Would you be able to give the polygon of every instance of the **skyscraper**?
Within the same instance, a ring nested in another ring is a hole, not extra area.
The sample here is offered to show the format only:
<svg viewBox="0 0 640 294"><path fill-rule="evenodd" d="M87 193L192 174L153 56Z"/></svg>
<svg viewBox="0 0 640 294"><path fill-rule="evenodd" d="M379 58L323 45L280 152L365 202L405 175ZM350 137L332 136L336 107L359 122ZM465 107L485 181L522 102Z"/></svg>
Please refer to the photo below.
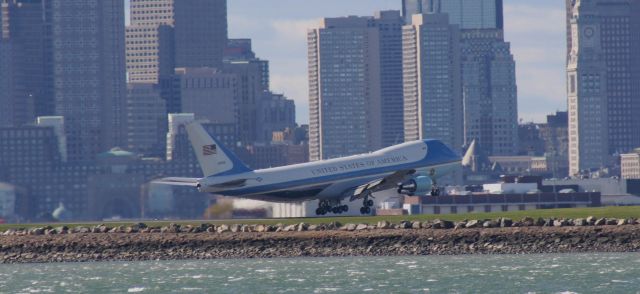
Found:
<svg viewBox="0 0 640 294"><path fill-rule="evenodd" d="M154 156L161 157L166 153L165 146L167 127L167 122L166 103L160 96L160 92L159 88L156 84L144 83L129 83L127 86L127 104L126 102L127 121L126 144L122 145L129 151L147 156Z"/></svg>
<svg viewBox="0 0 640 294"><path fill-rule="evenodd" d="M124 121L126 89L125 77L124 16L124 1L120 0L50 0L51 20L52 61L55 99L55 113L65 117L65 128L67 132L69 160L92 159L97 154L123 142L125 127Z"/></svg>
<svg viewBox="0 0 640 294"><path fill-rule="evenodd" d="M206 67L221 68L222 66L224 49L227 43L227 11L226 0L181 0L174 3L175 35L175 56L176 67Z"/></svg>
<svg viewBox="0 0 640 294"><path fill-rule="evenodd" d="M571 34L568 38L571 47L568 56L567 66L569 121L569 151L570 175L577 175L580 171L607 166L610 162L607 155L627 152L640 145L640 100L636 98L640 97L640 56L636 53L640 51L640 2L625 0L574 0L566 4L570 15Z"/></svg>
<svg viewBox="0 0 640 294"><path fill-rule="evenodd" d="M160 49L160 32L159 27L165 25L173 25L174 21L173 10L173 0L130 0L130 24L126 29L126 59L129 82L158 83L160 72L160 63L159 59Z"/></svg>
<svg viewBox="0 0 640 294"><path fill-rule="evenodd" d="M237 75L228 73L224 73L217 69L211 68L176 68L175 79L174 85L179 85L181 108L184 113L191 113L195 114L195 119L205 119L212 123L231 124L238 124L238 100L239 92Z"/></svg>
<svg viewBox="0 0 640 294"><path fill-rule="evenodd" d="M400 28L402 21L398 11L384 11L373 17L359 17L325 18L319 28L308 31L310 103L310 160L317 160L367 152L402 140L401 129L402 114L401 73L402 69Z"/></svg>
<svg viewBox="0 0 640 294"><path fill-rule="evenodd" d="M450 23L459 25L461 29L503 29L503 0L403 0L402 3L403 14L406 24L411 24L412 20L412 15L423 13L445 13L449 15Z"/></svg>
<svg viewBox="0 0 640 294"><path fill-rule="evenodd" d="M463 106L461 77L460 40L460 31L458 25L450 25L447 14L422 14L413 16L413 23L403 27L404 101L404 110L405 141L430 138L439 139L453 148L460 148L463 143Z"/></svg>
<svg viewBox="0 0 640 294"><path fill-rule="evenodd" d="M4 81L10 87L9 91L3 91L0 95L4 96L6 100L11 102L6 107L11 108L10 119L11 125L18 126L34 122L37 115L50 115L54 112L52 69L50 65L51 59L51 45L48 41L51 35L49 23L51 18L49 7L52 5L47 1L39 0L13 0L3 3L3 42L9 44L4 47L5 56L9 58L0 66L11 69L11 76L10 81Z"/></svg>
<svg viewBox="0 0 640 294"><path fill-rule="evenodd" d="M465 29L461 33L462 82L464 102L464 119L465 145L469 145L474 139L483 154L494 155L514 155L517 151L518 118L517 113L517 94L514 58L510 52L510 44L503 41L503 31L496 29Z"/></svg>

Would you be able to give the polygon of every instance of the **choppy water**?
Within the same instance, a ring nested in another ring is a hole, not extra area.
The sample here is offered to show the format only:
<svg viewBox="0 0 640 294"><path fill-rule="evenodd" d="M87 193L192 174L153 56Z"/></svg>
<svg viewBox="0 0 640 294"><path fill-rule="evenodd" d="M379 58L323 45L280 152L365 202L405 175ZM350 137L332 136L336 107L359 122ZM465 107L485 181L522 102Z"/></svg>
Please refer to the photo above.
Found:
<svg viewBox="0 0 640 294"><path fill-rule="evenodd" d="M616 254L481 255L463 256L377 257L263 259L241 260L171 261L46 264L0 265L0 293L50 293L69 292L94 293L135 293L181 292L209 293L443 293L640 293L640 254Z"/></svg>

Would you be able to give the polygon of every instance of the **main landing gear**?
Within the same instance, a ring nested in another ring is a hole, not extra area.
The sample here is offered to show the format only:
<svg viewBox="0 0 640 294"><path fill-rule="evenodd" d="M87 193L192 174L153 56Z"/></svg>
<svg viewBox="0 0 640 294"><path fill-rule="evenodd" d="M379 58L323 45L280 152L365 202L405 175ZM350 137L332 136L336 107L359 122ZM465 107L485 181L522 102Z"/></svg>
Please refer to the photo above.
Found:
<svg viewBox="0 0 640 294"><path fill-rule="evenodd" d="M371 208L374 204L373 200L368 198L373 198L371 195L371 193L369 193L363 197L363 207L360 208L360 213L363 214L367 214L371 213Z"/></svg>
<svg viewBox="0 0 640 294"><path fill-rule="evenodd" d="M319 205L319 206L316 210L316 214L319 215L324 215L330 212L331 213L336 214L340 214L348 211L348 206L346 205L341 205L339 201L320 200Z"/></svg>

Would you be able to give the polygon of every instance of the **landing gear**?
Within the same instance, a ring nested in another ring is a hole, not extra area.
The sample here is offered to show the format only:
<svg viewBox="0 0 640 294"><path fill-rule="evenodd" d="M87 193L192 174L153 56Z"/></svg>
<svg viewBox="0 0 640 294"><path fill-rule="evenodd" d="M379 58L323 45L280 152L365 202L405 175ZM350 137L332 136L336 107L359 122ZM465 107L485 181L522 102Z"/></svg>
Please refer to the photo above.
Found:
<svg viewBox="0 0 640 294"><path fill-rule="evenodd" d="M435 179L433 177L432 179L432 186L430 195L433 196L439 196L440 194L440 189L437 184Z"/></svg>
<svg viewBox="0 0 640 294"><path fill-rule="evenodd" d="M348 211L348 206L346 205L341 205L339 201L322 200L319 202L319 206L316 210L316 214L319 215L324 215L328 213L339 214L343 213Z"/></svg>
<svg viewBox="0 0 640 294"><path fill-rule="evenodd" d="M368 198L371 198L369 197L373 198L373 197L370 192L366 194L363 199L363 207L360 208L360 213L363 214L367 214L371 213L371 208L374 204L373 200Z"/></svg>

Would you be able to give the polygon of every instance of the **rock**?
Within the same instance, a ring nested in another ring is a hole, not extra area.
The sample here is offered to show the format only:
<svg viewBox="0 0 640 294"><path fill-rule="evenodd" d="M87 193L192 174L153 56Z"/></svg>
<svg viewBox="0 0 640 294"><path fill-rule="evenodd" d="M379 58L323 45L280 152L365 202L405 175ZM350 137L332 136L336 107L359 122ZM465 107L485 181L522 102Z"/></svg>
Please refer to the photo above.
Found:
<svg viewBox="0 0 640 294"><path fill-rule="evenodd" d="M379 221L377 224L377 228L380 229L390 229L392 224L385 220L382 221Z"/></svg>
<svg viewBox="0 0 640 294"><path fill-rule="evenodd" d="M355 229L357 231L365 230L368 229L368 225L366 224L358 224Z"/></svg>
<svg viewBox="0 0 640 294"><path fill-rule="evenodd" d="M307 229L309 231L317 231L319 228L319 226L317 225L309 225Z"/></svg>
<svg viewBox="0 0 640 294"><path fill-rule="evenodd" d="M618 220L613 218L610 218L606 219L606 224L609 225L617 225L618 221Z"/></svg>
<svg viewBox="0 0 640 294"><path fill-rule="evenodd" d="M587 226L589 224L588 221L582 218L578 218L573 220L574 226Z"/></svg>
<svg viewBox="0 0 640 294"><path fill-rule="evenodd" d="M450 229L454 227L454 223L450 221L446 220L436 219L433 222L432 227L435 226L442 229Z"/></svg>
<svg viewBox="0 0 640 294"><path fill-rule="evenodd" d="M285 232L296 231L297 229L297 225L293 224L292 225L288 225L284 227L282 231Z"/></svg>
<svg viewBox="0 0 640 294"><path fill-rule="evenodd" d="M465 227L468 228L475 228L480 226L480 221L476 220L470 220L466 223Z"/></svg>
<svg viewBox="0 0 640 294"><path fill-rule="evenodd" d="M229 226L230 231L235 233L240 231L241 227L239 224L233 224Z"/></svg>
<svg viewBox="0 0 640 294"><path fill-rule="evenodd" d="M637 220L633 218L629 218L628 220L627 218L627 223L630 225L635 225L637 224Z"/></svg>
<svg viewBox="0 0 640 294"><path fill-rule="evenodd" d="M258 224L255 228L256 232L266 232L267 230L266 226L264 225L259 224L259 226Z"/></svg>
<svg viewBox="0 0 640 294"><path fill-rule="evenodd" d="M493 228L498 227L498 223L492 220L487 220L482 223L482 227L485 228Z"/></svg>
<svg viewBox="0 0 640 294"><path fill-rule="evenodd" d="M606 219L604 218L601 218L597 219L594 223L595 226L601 226L606 224Z"/></svg>
<svg viewBox="0 0 640 294"><path fill-rule="evenodd" d="M525 226L534 226L536 223L534 219L530 217L524 217L521 221L522 225Z"/></svg>
<svg viewBox="0 0 640 294"><path fill-rule="evenodd" d="M566 226L566 221L562 220L554 220L553 222L553 226L556 227L561 227Z"/></svg>
<svg viewBox="0 0 640 294"><path fill-rule="evenodd" d="M6 231L4 231L2 235L7 236L14 235L16 231L15 229L11 228L7 229Z"/></svg>
<svg viewBox="0 0 640 294"><path fill-rule="evenodd" d="M276 232L277 228L276 226L271 225L267 225L266 227L266 231L269 232Z"/></svg>
<svg viewBox="0 0 640 294"><path fill-rule="evenodd" d="M243 232L250 232L252 231L250 226L248 225L243 225L240 227L240 231Z"/></svg>
<svg viewBox="0 0 640 294"><path fill-rule="evenodd" d="M298 231L306 231L308 229L308 225L304 223L300 223L299 225L298 223L297 230Z"/></svg>
<svg viewBox="0 0 640 294"><path fill-rule="evenodd" d="M344 230L349 231L354 231L356 229L356 225L351 223L346 224L345 226L341 227L341 229L343 228Z"/></svg>
<svg viewBox="0 0 640 294"><path fill-rule="evenodd" d="M500 218L500 227L511 227L513 223L512 219L508 218Z"/></svg>
<svg viewBox="0 0 640 294"><path fill-rule="evenodd" d="M534 223L535 226L540 226L538 227L544 226L545 222L546 221L542 218L540 217L536 219Z"/></svg>
<svg viewBox="0 0 640 294"><path fill-rule="evenodd" d="M35 228L30 231L31 236L32 235L43 235L44 233L44 229L42 228Z"/></svg>
<svg viewBox="0 0 640 294"><path fill-rule="evenodd" d="M125 229L125 233L134 233L138 232L138 228L133 226L127 226Z"/></svg>
<svg viewBox="0 0 640 294"><path fill-rule="evenodd" d="M412 228L412 223L408 221L401 221L399 225L399 228L404 229L408 229Z"/></svg>
<svg viewBox="0 0 640 294"><path fill-rule="evenodd" d="M212 226L208 227L206 230L206 232L211 233L217 232L216 231L216 227Z"/></svg>
<svg viewBox="0 0 640 294"><path fill-rule="evenodd" d="M180 232L180 227L179 225L174 223L170 223L169 225L161 228L161 232L164 233L176 233Z"/></svg>
<svg viewBox="0 0 640 294"><path fill-rule="evenodd" d="M224 224L221 225L217 227L217 232L219 233L230 232L230 229L228 225Z"/></svg>
<svg viewBox="0 0 640 294"><path fill-rule="evenodd" d="M422 228L425 229L431 229L432 227L432 223L428 221L424 221L422 224Z"/></svg>
<svg viewBox="0 0 640 294"><path fill-rule="evenodd" d="M466 224L466 222L456 222L454 226L454 230L456 230L460 229L465 228Z"/></svg>
<svg viewBox="0 0 640 294"><path fill-rule="evenodd" d="M592 216L590 216L586 218L587 225L594 225L596 221L596 218Z"/></svg>
<svg viewBox="0 0 640 294"><path fill-rule="evenodd" d="M618 219L617 224L619 226L623 225L627 225L628 224L626 219Z"/></svg>
<svg viewBox="0 0 640 294"><path fill-rule="evenodd" d="M415 229L421 229L422 227L422 226L421 222L417 221L413 221L415 222L412 222L412 228Z"/></svg>
<svg viewBox="0 0 640 294"><path fill-rule="evenodd" d="M342 227L343 227L341 223L339 222L332 222L327 225L327 230L333 230L338 229Z"/></svg>

